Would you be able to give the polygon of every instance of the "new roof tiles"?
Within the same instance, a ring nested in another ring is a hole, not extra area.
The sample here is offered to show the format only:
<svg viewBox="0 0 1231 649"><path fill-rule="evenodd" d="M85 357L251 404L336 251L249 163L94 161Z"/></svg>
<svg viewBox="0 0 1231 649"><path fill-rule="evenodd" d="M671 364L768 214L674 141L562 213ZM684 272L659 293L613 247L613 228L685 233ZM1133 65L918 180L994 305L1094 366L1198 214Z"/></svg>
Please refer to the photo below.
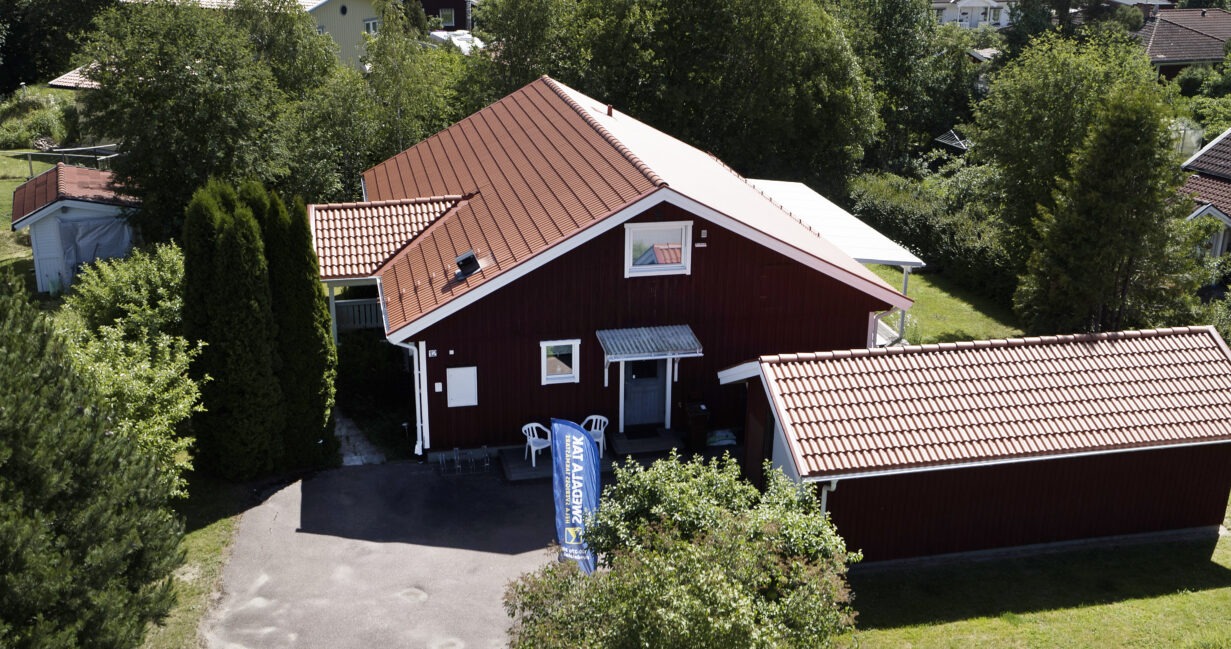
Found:
<svg viewBox="0 0 1231 649"><path fill-rule="evenodd" d="M348 203L308 206L308 213L313 235L313 245L319 258L321 279L333 279L370 277L408 242L412 240L437 219L465 199L462 195L441 197L358 203Z"/></svg>
<svg viewBox="0 0 1231 649"><path fill-rule="evenodd" d="M817 479L1192 443L1231 441L1231 352L1212 327L1194 327L1100 334L1059 336L761 357L757 362L802 477Z"/></svg>
<svg viewBox="0 0 1231 649"><path fill-rule="evenodd" d="M544 76L364 173L364 184L369 200L384 201L429 196L466 195L470 197L417 236L378 270L391 334L539 255L549 255L554 247L659 190L669 188L814 259L844 281L893 296L909 305L896 291L776 205L716 159ZM480 260L480 270L460 280L454 273L454 258L471 249Z"/></svg>
<svg viewBox="0 0 1231 649"><path fill-rule="evenodd" d="M54 167L31 179L16 188L13 195L12 226L17 229L21 221L41 209L60 200L73 200L114 205L131 205L135 203L132 199L117 193L112 186L113 176L111 172L57 163Z"/></svg>

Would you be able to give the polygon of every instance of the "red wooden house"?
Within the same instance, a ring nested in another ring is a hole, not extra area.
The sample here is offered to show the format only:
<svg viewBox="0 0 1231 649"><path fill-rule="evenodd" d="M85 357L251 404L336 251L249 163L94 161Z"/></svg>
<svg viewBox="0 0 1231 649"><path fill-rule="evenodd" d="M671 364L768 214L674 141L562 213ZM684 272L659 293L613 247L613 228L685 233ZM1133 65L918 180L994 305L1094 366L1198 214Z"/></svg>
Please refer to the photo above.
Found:
<svg viewBox="0 0 1231 649"><path fill-rule="evenodd" d="M795 479L819 486L824 504L849 547L861 549L872 561L1183 529L1216 536L1231 492L1231 351L1212 327L1169 329L767 356L723 371L722 382L748 385L747 441Z"/></svg>
<svg viewBox="0 0 1231 649"><path fill-rule="evenodd" d="M601 414L610 418L613 432L637 425L679 427L683 400L708 403L712 426L743 423L742 389L718 385L717 370L773 349L833 349L867 345L875 326L874 315L911 302L714 158L545 76L364 173L365 203L310 207L323 281L330 286L377 284L386 339L409 350L415 376L419 442L433 449L522 444L521 426L527 422Z"/></svg>

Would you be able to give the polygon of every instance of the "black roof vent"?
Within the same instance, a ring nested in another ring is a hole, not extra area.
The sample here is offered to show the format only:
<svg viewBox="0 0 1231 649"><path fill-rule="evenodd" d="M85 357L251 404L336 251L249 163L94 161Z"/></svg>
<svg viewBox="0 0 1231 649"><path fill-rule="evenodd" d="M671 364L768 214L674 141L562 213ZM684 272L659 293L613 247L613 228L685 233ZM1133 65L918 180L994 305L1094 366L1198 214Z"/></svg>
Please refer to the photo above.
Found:
<svg viewBox="0 0 1231 649"><path fill-rule="evenodd" d="M480 264L473 250L470 250L457 257L455 261L458 267L456 278L460 280L468 277L480 269Z"/></svg>

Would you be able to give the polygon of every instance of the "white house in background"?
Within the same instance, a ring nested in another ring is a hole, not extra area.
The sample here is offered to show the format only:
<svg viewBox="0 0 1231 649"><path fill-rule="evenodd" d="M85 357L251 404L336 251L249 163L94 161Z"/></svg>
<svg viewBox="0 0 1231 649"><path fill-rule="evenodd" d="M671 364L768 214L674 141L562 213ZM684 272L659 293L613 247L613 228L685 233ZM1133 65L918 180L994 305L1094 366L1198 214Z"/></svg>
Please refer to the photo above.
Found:
<svg viewBox="0 0 1231 649"><path fill-rule="evenodd" d="M1188 173L1181 191L1192 197L1195 206L1187 218L1190 220L1206 216L1216 219L1222 225L1206 243L1210 255L1220 256L1231 252L1231 137L1229 128L1182 164L1182 169Z"/></svg>
<svg viewBox="0 0 1231 649"><path fill-rule="evenodd" d="M1002 0L932 0L932 9L937 21L942 24L957 23L962 27L971 29L984 25L999 29L1010 25L1010 8L1014 5L1014 1Z"/></svg>
<svg viewBox="0 0 1231 649"><path fill-rule="evenodd" d="M132 231L124 216L125 209L136 204L133 200L117 193L111 186L113 178L111 172L60 164L22 184L14 191L12 228L15 232L29 228L34 259L37 288L40 292L58 293L67 288L81 265L100 259L125 256L131 249L133 240Z"/></svg>

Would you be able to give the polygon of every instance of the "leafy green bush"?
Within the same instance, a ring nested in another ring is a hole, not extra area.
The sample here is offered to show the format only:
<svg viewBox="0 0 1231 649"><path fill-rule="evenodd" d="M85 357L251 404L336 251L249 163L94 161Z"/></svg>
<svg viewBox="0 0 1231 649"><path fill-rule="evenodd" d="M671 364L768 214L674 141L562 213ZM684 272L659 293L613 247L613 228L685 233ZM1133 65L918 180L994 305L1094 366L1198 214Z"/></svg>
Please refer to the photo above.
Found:
<svg viewBox="0 0 1231 649"><path fill-rule="evenodd" d="M924 181L913 180L890 174L864 174L852 182L852 213L886 235L910 249L927 263L929 270L943 271L953 281L971 290L1008 305L1016 283L1002 240L999 223L991 212L996 202L996 177L989 167L969 167L959 164L947 166L943 172Z"/></svg>
<svg viewBox="0 0 1231 649"><path fill-rule="evenodd" d="M49 138L57 143L67 142L71 131L76 131L76 111L72 92L39 88L28 88L15 93L0 104L0 149L32 148L37 138Z"/></svg>
<svg viewBox="0 0 1231 649"><path fill-rule="evenodd" d="M571 562L551 564L510 584L505 597L505 609L514 619L509 645L516 648L715 647L825 647L854 626L845 577L847 563L859 560L858 553L848 554L843 541L820 508L814 491L791 482L780 471L767 470L767 488L763 493L741 479L738 464L732 459L684 462L674 455L646 469L632 461L616 468L615 483L605 491L599 511L586 530L586 542L599 553L602 569L586 577Z"/></svg>
<svg viewBox="0 0 1231 649"><path fill-rule="evenodd" d="M200 411L198 384L189 377L189 365L200 352L200 344L187 342L180 334L182 327L183 254L174 244L162 244L149 251L136 250L129 258L101 261L85 267L74 284L58 320L72 342L71 353L77 372L92 385L112 412L114 429L124 438L134 440L145 456L155 460L166 491L180 498L187 495L184 474L192 468L190 450L194 440L180 430L193 412Z"/></svg>

